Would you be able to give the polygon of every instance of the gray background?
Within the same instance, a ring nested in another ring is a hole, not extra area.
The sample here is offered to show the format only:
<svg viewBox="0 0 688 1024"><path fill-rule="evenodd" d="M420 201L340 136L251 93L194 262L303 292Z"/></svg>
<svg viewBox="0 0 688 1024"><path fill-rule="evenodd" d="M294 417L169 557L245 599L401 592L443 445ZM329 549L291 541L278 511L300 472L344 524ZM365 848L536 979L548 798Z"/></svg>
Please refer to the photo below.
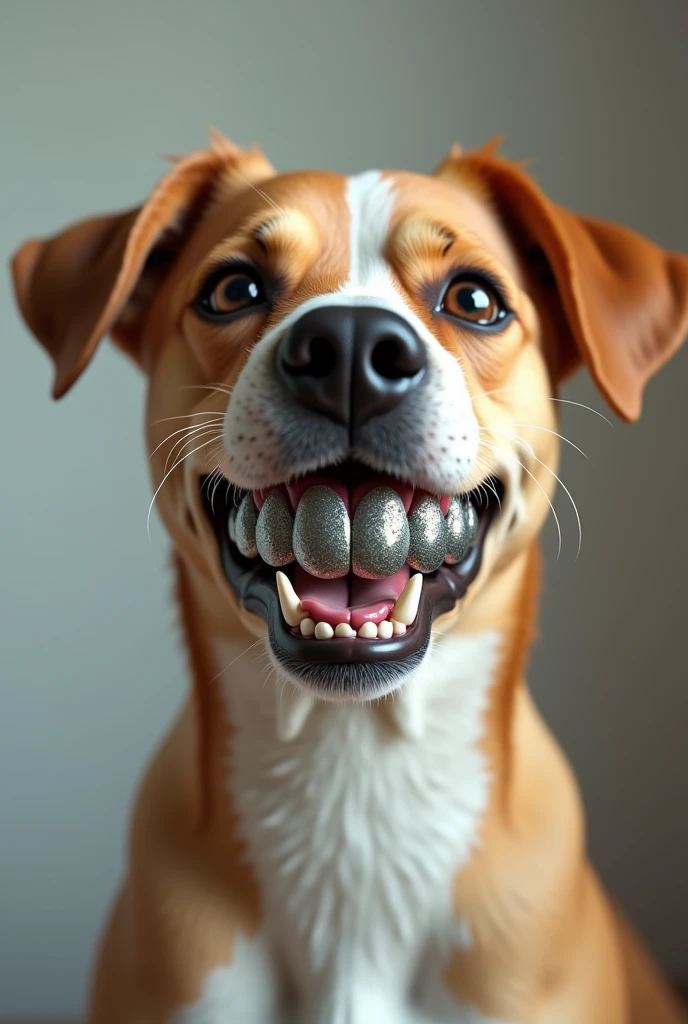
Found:
<svg viewBox="0 0 688 1024"><path fill-rule="evenodd" d="M3 254L28 235L53 231L73 219L140 201L165 169L159 155L203 146L211 122L244 145L258 139L282 170L307 165L353 171L379 166L430 169L456 137L469 147L505 131L509 156L534 158L538 179L554 197L574 208L627 223L671 248L687 248L688 5L682 0L571 3L354 0L338 2L89 2L0 2L0 231ZM50 403L50 366L18 321L8 287L0 289L2 344L0 589L0 1014L78 1014L94 941L122 867L125 819L132 790L154 743L171 719L185 687L184 666L172 610L166 540L156 524L150 545L144 528L150 492L141 434L143 385L133 369L107 345L64 403ZM579 504L584 544L577 562L575 520L562 491L557 502L564 533L563 556L556 562L552 523L545 530L547 561L539 641L529 669L538 700L578 770L589 812L591 854L609 888L625 905L669 971L688 974L688 760L684 739L688 722L686 589L687 572L686 349L648 390L642 424L610 428L598 417L575 406L562 406L563 429L590 457L565 450L562 475ZM602 400L581 375L563 395L603 410Z"/></svg>

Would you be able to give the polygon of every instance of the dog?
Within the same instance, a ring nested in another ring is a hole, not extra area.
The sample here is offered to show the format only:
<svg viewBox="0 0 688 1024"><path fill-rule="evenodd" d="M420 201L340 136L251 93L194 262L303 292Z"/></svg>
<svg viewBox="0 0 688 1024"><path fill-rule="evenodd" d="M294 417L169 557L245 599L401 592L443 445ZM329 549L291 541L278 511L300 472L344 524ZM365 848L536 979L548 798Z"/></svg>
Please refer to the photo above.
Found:
<svg viewBox="0 0 688 1024"><path fill-rule="evenodd" d="M539 534L553 493L559 445L556 392L582 362L617 415L635 421L646 381L673 354L688 331L688 262L621 227L573 214L548 199L522 167L499 156L495 144L465 155L456 144L432 176L401 172L277 174L258 147L245 151L214 131L208 148L176 161L141 208L81 222L50 239L25 242L12 260L16 295L27 325L54 361L56 399L73 386L107 333L148 375L147 434L156 506L173 542L178 600L193 684L187 705L144 776L132 816L128 875L102 940L87 1019L94 1024L433 1024L675 1024L688 1019L620 913L605 895L585 854L584 820L575 779L527 692L522 672L536 614Z"/></svg>

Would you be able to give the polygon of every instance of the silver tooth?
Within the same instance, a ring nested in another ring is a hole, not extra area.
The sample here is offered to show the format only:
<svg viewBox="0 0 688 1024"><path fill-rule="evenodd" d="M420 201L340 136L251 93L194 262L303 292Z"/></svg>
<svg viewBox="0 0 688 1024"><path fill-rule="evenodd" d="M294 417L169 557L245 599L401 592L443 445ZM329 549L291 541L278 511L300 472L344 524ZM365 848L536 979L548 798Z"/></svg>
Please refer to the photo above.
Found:
<svg viewBox="0 0 688 1024"><path fill-rule="evenodd" d="M447 548L447 524L439 504L434 498L427 496L420 501L409 517L410 546L407 561L414 568L426 574L438 568L444 560Z"/></svg>
<svg viewBox="0 0 688 1024"><path fill-rule="evenodd" d="M467 516L465 505L459 497L453 497L446 516L447 536L447 551L445 561L449 564L457 564L464 558L470 545Z"/></svg>
<svg viewBox="0 0 688 1024"><path fill-rule="evenodd" d="M347 574L350 568L351 524L345 504L336 492L324 485L315 485L304 493L296 511L293 534L293 549L297 561L306 571L318 577L327 579L338 578Z"/></svg>
<svg viewBox="0 0 688 1024"><path fill-rule="evenodd" d="M474 543L478 535L479 523L479 519L477 511L469 499L466 504L466 511L467 525L469 540L469 545Z"/></svg>
<svg viewBox="0 0 688 1024"><path fill-rule="evenodd" d="M292 542L292 537L294 521L289 507L279 490L272 490L266 497L257 519L255 530L255 538L258 552L264 561L274 567L284 566L295 560Z"/></svg>
<svg viewBox="0 0 688 1024"><path fill-rule="evenodd" d="M359 503L354 516L352 531L352 569L355 574L364 578L378 579L392 575L404 565L408 556L410 537L409 526L403 504L395 490L380 485L368 492Z"/></svg>
<svg viewBox="0 0 688 1024"><path fill-rule="evenodd" d="M248 558L256 557L258 553L256 542L256 531L257 511L252 494L248 493L240 503L235 522L235 528L236 544L241 554Z"/></svg>

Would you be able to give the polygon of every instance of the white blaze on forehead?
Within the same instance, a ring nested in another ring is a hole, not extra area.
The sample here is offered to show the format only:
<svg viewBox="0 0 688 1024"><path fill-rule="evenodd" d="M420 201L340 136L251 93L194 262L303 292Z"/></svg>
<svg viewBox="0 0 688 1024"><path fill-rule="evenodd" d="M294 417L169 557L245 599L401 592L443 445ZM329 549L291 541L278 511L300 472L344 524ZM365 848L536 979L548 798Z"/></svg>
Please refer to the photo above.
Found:
<svg viewBox="0 0 688 1024"><path fill-rule="evenodd" d="M350 266L348 280L340 291L345 294L353 292L357 289L393 287L388 265L384 258L384 250L389 228L394 201L391 179L383 177L379 171L371 170L347 179L346 200L350 215L349 241L350 245Z"/></svg>
<svg viewBox="0 0 688 1024"><path fill-rule="evenodd" d="M417 403L402 403L396 410L373 428L397 435L400 441L393 454L379 455L377 469L404 475L429 491L450 494L460 490L472 472L478 448L479 434L464 375L458 360L444 347L410 307L396 281L385 253L396 199L394 176L374 170L347 178L344 197L349 213L349 270L347 280L335 291L311 296L271 327L253 348L235 386L225 417L224 434L231 480L243 488L266 487L323 466L323 459L306 460L301 439L296 453L286 456L279 440L288 434L303 439L305 431L321 431L327 422L314 423L312 413L298 408L284 391L274 372L274 351L288 329L309 311L329 306L369 306L389 311L404 319L424 343L428 361L423 389L432 399L420 409ZM379 449L371 435L363 442L370 457ZM329 460L342 456L338 449Z"/></svg>

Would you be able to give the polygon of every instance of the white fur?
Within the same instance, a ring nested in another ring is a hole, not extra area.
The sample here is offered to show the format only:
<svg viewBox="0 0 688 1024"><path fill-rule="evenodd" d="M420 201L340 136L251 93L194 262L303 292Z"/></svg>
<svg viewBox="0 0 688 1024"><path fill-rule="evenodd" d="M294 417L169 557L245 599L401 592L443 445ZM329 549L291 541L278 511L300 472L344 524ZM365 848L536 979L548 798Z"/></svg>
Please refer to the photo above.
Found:
<svg viewBox="0 0 688 1024"><path fill-rule="evenodd" d="M249 1007L262 967L257 966L256 956L281 964L298 999L293 1016L285 1009L270 1021L302 1024L491 1024L472 1009L458 1006L440 980L450 950L470 943L469 925L452 917L452 880L478 842L480 824L489 796L489 769L478 747L501 643L497 632L473 637L443 638L430 660L433 670L421 671L406 685L423 688L426 722L422 741L391 731L389 721L374 705L336 706L318 702L297 737L288 744L277 740L279 688L266 683L260 661L237 663L238 672L224 684L227 703L235 729L231 752L231 783L251 861L255 867L264 896L264 936L253 958L245 948L231 965L210 975L200 1002L174 1018L174 1024L222 1024L230 1020L267 1024L262 1005L238 1017L234 1006ZM236 649L217 644L218 666L236 658Z"/></svg>
<svg viewBox="0 0 688 1024"><path fill-rule="evenodd" d="M231 965L215 968L204 981L202 995L198 1001L175 1012L169 1019L169 1024L231 1024L275 1024L283 1019L281 1002L276 975L264 938L248 939L238 936L233 945Z"/></svg>
<svg viewBox="0 0 688 1024"><path fill-rule="evenodd" d="M224 440L231 461L228 474L235 484L248 488L271 486L291 476L321 468L321 460L302 457L297 465L286 465L280 460L279 441L297 420L316 432L325 421L307 410L297 410L284 394L274 374L274 350L287 329L307 312L329 305L373 305L399 314L412 326L427 348L428 378L433 399L413 420L413 440L399 456L399 463L416 484L433 492L452 493L459 491L473 468L478 449L478 426L461 368L406 303L394 280L384 254L394 202L393 179L373 170L347 180L346 199L350 214L349 229L350 270L348 278L338 291L312 297L295 308L256 343L236 383L225 415ZM374 456L367 461L384 473L394 467L374 464Z"/></svg>

